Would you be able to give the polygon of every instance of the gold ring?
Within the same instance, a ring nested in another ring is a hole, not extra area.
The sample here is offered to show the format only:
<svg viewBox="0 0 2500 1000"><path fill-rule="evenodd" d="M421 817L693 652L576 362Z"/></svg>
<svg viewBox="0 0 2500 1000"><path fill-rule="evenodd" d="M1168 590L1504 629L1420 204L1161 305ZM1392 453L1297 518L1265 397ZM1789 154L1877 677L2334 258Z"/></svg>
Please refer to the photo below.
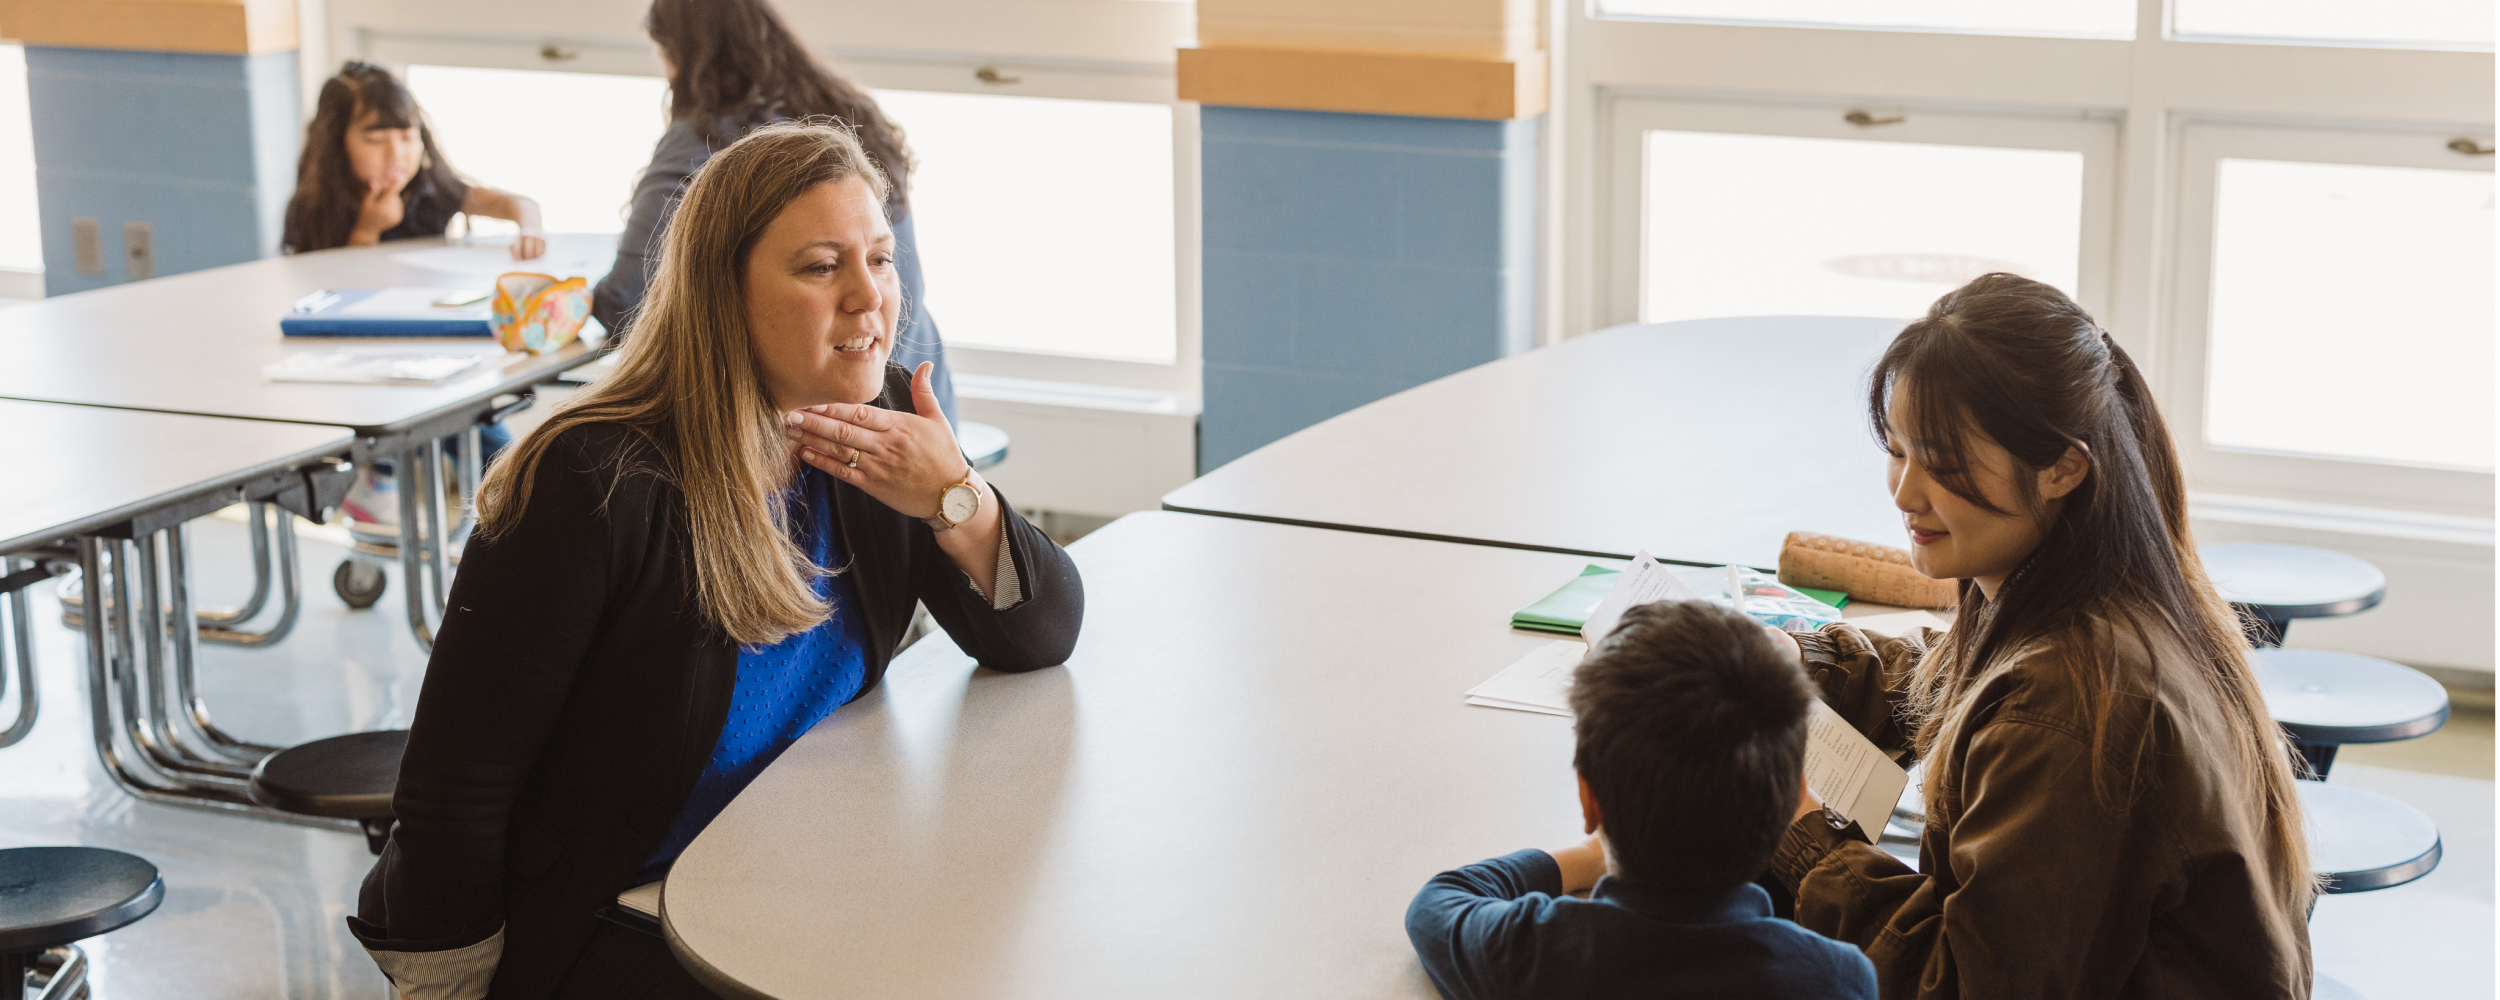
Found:
<svg viewBox="0 0 2500 1000"><path fill-rule="evenodd" d="M846 464L848 468L854 469L858 469L858 460L861 452L855 447L852 454Z"/></svg>

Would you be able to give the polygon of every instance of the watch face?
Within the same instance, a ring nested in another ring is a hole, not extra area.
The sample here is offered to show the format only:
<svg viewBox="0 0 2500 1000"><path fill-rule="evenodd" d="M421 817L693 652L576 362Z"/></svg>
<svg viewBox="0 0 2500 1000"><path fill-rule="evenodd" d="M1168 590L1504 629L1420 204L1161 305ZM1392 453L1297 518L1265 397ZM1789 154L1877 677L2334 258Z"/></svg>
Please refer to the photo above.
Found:
<svg viewBox="0 0 2500 1000"><path fill-rule="evenodd" d="M969 485L959 484L948 489L943 496L941 503L942 516L951 523L960 523L970 520L978 510L978 493Z"/></svg>

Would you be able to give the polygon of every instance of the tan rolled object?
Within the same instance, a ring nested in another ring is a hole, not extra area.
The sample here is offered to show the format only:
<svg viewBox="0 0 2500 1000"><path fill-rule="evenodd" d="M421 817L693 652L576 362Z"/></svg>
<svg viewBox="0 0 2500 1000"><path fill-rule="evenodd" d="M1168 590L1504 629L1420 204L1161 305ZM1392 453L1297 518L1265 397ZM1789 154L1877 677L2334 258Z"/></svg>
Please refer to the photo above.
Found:
<svg viewBox="0 0 2500 1000"><path fill-rule="evenodd" d="M1912 567L1907 550L1854 540L1793 531L1785 538L1778 562L1778 580L1794 586L1843 591L1854 600L1913 608L1947 608L1957 604L1958 582L1929 578Z"/></svg>

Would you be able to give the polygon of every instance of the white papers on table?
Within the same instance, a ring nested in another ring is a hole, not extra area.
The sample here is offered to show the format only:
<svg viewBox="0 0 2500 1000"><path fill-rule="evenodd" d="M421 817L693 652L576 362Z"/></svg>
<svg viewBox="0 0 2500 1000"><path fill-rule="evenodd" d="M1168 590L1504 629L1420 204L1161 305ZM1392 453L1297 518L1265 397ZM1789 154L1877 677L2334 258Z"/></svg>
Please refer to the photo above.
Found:
<svg viewBox="0 0 2500 1000"><path fill-rule="evenodd" d="M1587 647L1583 643L1557 639L1541 646L1490 679L1467 692L1467 704L1481 706L1569 717L1568 693L1575 668L1585 655Z"/></svg>
<svg viewBox="0 0 2500 1000"><path fill-rule="evenodd" d="M1812 700L1805 760L1805 783L1818 801L1855 821L1869 838L1879 835L1908 783L1907 773L1820 699Z"/></svg>
<svg viewBox="0 0 2500 1000"><path fill-rule="evenodd" d="M464 306L444 306L437 303L446 296L446 288L393 287L376 289L356 301L329 311L328 316L366 318L418 318L430 320L483 320L491 318L491 305L483 301Z"/></svg>
<svg viewBox="0 0 2500 1000"><path fill-rule="evenodd" d="M1926 610L1915 610L1844 618L1843 623L1874 634L1898 638L1923 627L1943 631L1951 627L1949 622Z"/></svg>
<svg viewBox="0 0 2500 1000"><path fill-rule="evenodd" d="M366 384L438 385L502 365L518 355L491 356L482 354L370 349L303 350L264 368L264 375L273 381Z"/></svg>
<svg viewBox="0 0 2500 1000"><path fill-rule="evenodd" d="M616 901L619 906L655 920L659 917L660 902L664 881L653 881L627 890L619 894Z"/></svg>
<svg viewBox="0 0 2500 1000"><path fill-rule="evenodd" d="M1584 641L1591 646L1613 630L1623 613L1631 607L1662 600L1699 600L1698 595L1672 572L1641 550L1617 580L1613 588L1590 613L1581 631Z"/></svg>
<svg viewBox="0 0 2500 1000"><path fill-rule="evenodd" d="M396 262L415 268L440 273L491 279L504 273L521 272L548 274L559 278L596 275L598 263L577 254L568 255L551 245L547 253L529 260L515 260L511 255L508 242L492 245L452 245L403 251L391 255Z"/></svg>

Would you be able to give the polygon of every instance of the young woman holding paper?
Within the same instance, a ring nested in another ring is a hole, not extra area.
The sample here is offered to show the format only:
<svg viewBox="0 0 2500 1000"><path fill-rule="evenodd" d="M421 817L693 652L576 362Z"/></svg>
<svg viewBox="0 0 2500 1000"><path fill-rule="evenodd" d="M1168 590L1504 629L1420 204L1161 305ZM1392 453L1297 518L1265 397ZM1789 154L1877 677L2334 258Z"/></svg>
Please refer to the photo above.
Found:
<svg viewBox="0 0 2500 1000"><path fill-rule="evenodd" d="M756 130L715 156L686 191L639 326L612 375L582 392L490 469L479 496L479 533L467 548L427 670L394 796L397 827L364 885L350 928L410 1000L708 998L658 938L595 918L621 892L662 879L681 851L774 758L835 708L877 686L919 603L985 669L1022 672L1062 663L1074 646L1082 616L1083 587L1071 558L968 467L929 389L928 374L891 363L900 300L882 176L846 128L784 123Z"/></svg>
<svg viewBox="0 0 2500 1000"><path fill-rule="evenodd" d="M1799 924L1858 946L1875 962L1885 997L2306 997L2312 979L2306 921L2313 894L2288 744L2268 718L2236 617L2205 576L2189 533L2183 478L2169 433L2135 362L2078 306L2050 285L1994 273L1950 293L1899 335L1873 371L1869 414L1891 458L1889 481L1921 573L1960 581L1960 614L1951 629L1885 638L1842 623L1792 637L1827 702L1885 750L1909 750L1926 762L1926 821L1917 871L1863 841L1807 800L1773 862L1773 879L1793 894Z"/></svg>

